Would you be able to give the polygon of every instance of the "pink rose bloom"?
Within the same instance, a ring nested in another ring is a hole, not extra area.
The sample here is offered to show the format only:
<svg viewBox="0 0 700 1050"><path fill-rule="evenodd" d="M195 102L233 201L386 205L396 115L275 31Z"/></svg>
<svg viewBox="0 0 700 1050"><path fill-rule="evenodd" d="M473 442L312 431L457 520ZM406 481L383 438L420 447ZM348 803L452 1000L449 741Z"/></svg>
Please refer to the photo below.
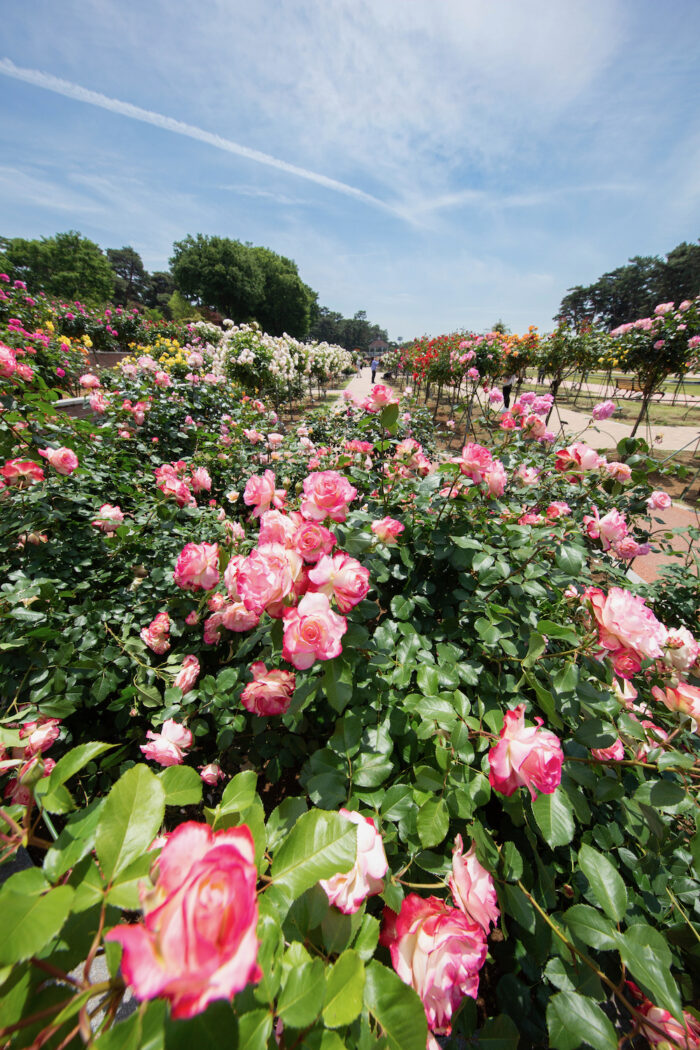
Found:
<svg viewBox="0 0 700 1050"><path fill-rule="evenodd" d="M540 477L540 471L537 469L532 467L528 467L523 464L518 469L515 475L515 479L521 484L527 486L533 486L538 484Z"/></svg>
<svg viewBox="0 0 700 1050"><path fill-rule="evenodd" d="M236 585L238 593L246 608L260 615L268 607L278 605L291 593L294 581L301 568L301 558L293 551L289 551L280 544L267 544L262 547L254 548L248 557L243 559L237 574Z"/></svg>
<svg viewBox="0 0 700 1050"><path fill-rule="evenodd" d="M218 563L219 553L218 544L197 543L188 543L179 554L173 576L174 581L178 587L191 590L210 590L219 582L219 574Z"/></svg>
<svg viewBox="0 0 700 1050"><path fill-rule="evenodd" d="M661 702L672 712L677 711L687 715L697 723L700 723L700 688L692 686L685 682L681 681L673 688L668 686L664 689L654 686L651 691L657 701Z"/></svg>
<svg viewBox="0 0 700 1050"><path fill-rule="evenodd" d="M22 724L19 735L23 742L24 754L27 759L33 756L47 751L59 737L60 729L60 720L55 718L51 719L40 717L38 720Z"/></svg>
<svg viewBox="0 0 700 1050"><path fill-rule="evenodd" d="M488 449L476 443L467 443L462 450L461 457L450 459L454 463L459 465L461 473L470 478L477 484L483 480L485 474L492 468L492 455Z"/></svg>
<svg viewBox="0 0 700 1050"><path fill-rule="evenodd" d="M537 797L537 792L552 794L560 784L563 755L559 739L550 731L541 729L542 719L536 717L537 727L526 727L524 721L524 704L519 704L515 709L505 712L499 743L488 753L489 767L489 781L492 787L503 795L510 796L521 786L527 787L533 799Z"/></svg>
<svg viewBox="0 0 700 1050"><path fill-rule="evenodd" d="M252 517L259 517L273 506L279 509L283 508L286 497L284 489L275 489L275 474L269 468L262 476L255 475L248 479L243 496L245 504L254 508Z"/></svg>
<svg viewBox="0 0 700 1050"><path fill-rule="evenodd" d="M685 674L697 663L700 656L700 646L691 633L686 627L669 629L664 648L664 662L679 674Z"/></svg>
<svg viewBox="0 0 700 1050"><path fill-rule="evenodd" d="M615 673L619 677L625 679L632 679L641 669L641 660L637 653L632 650L623 648L609 652Z"/></svg>
<svg viewBox="0 0 700 1050"><path fill-rule="evenodd" d="M155 865L155 890L142 893L143 924L118 926L110 931L105 939L122 944L122 974L138 1000L168 998L173 1019L192 1018L217 999L233 1000L234 994L262 976L256 961L258 946L256 931L258 914L256 892L257 873L253 838L247 825L214 832L204 824L186 822L166 836L166 842Z"/></svg>
<svg viewBox="0 0 700 1050"><path fill-rule="evenodd" d="M508 430L515 429L517 425L513 415L509 411L505 411L501 417L499 425L501 429Z"/></svg>
<svg viewBox="0 0 700 1050"><path fill-rule="evenodd" d="M90 409L97 414L105 414L107 403L101 391L96 392L89 399Z"/></svg>
<svg viewBox="0 0 700 1050"><path fill-rule="evenodd" d="M100 529L108 535L116 531L124 520L124 515L119 506L117 505L104 504L99 508L98 517L90 523L95 527Z"/></svg>
<svg viewBox="0 0 700 1050"><path fill-rule="evenodd" d="M601 518L596 506L592 505L592 516L585 515L583 521L589 537L593 539L600 539L604 551L608 550L626 536L628 531L627 523L623 515L614 508Z"/></svg>
<svg viewBox="0 0 700 1050"><path fill-rule="evenodd" d="M606 400L595 405L592 410L592 416L595 421L602 421L608 419L615 413L617 406L612 400Z"/></svg>
<svg viewBox="0 0 700 1050"><path fill-rule="evenodd" d="M647 507L649 510L666 509L671 506L672 502L671 497L665 492L661 490L655 490L647 500Z"/></svg>
<svg viewBox="0 0 700 1050"><path fill-rule="evenodd" d="M334 597L340 611L346 613L362 601L369 591L369 570L364 567L355 559L342 552L333 556L323 555L309 572L308 577L314 591L325 594L330 598Z"/></svg>
<svg viewBox="0 0 700 1050"><path fill-rule="evenodd" d="M87 373L79 377L79 385L85 389L98 389L101 385L99 378L93 374Z"/></svg>
<svg viewBox="0 0 700 1050"><path fill-rule="evenodd" d="M647 1040L650 1047L660 1046L662 1050L668 1050L672 1047L678 1050L700 1050L700 1021L687 1011L683 1011L683 1025L666 1010L654 1005L633 982L628 980L624 985L639 1011L651 1024L641 1024L641 1036Z"/></svg>
<svg viewBox="0 0 700 1050"><path fill-rule="evenodd" d="M277 716L285 713L289 707L295 689L296 677L294 673L281 670L267 670L263 661L256 661L250 667L254 680L243 689L241 696L241 702L246 710L259 716Z"/></svg>
<svg viewBox="0 0 700 1050"><path fill-rule="evenodd" d="M590 600L592 611L598 626L600 644L612 651L621 648L631 649L643 659L655 659L663 657L662 647L665 643L667 635L666 629L656 618L643 599L624 589L612 587L606 596L600 588L587 588L585 595Z"/></svg>
<svg viewBox="0 0 700 1050"><path fill-rule="evenodd" d="M278 433L269 433L267 439L268 447L272 449L276 449L283 443L284 439L283 435Z"/></svg>
<svg viewBox="0 0 700 1050"><path fill-rule="evenodd" d="M282 657L298 669L307 669L317 660L329 660L341 654L342 650L341 639L347 629L346 620L331 610L328 598L325 594L310 593L303 596L296 608L288 608L284 610L284 636Z"/></svg>
<svg viewBox="0 0 700 1050"><path fill-rule="evenodd" d="M500 913L497 904L497 897L492 876L477 860L474 843L463 857L463 843L461 835L456 835L453 853L452 872L449 879L449 884L455 906L461 910L467 918L481 927L486 937L492 924L497 925Z"/></svg>
<svg viewBox="0 0 700 1050"><path fill-rule="evenodd" d="M221 640L222 623L224 615L222 611L217 611L205 619L203 627L203 640L206 645L217 645Z"/></svg>
<svg viewBox="0 0 700 1050"><path fill-rule="evenodd" d="M326 893L331 905L337 907L343 914L355 914L368 897L380 893L384 887L383 877L389 868L383 845L382 838L373 820L341 807L339 814L357 825L357 854L355 864L349 872L337 874L327 880L320 880L320 884Z"/></svg>
<svg viewBox="0 0 700 1050"><path fill-rule="evenodd" d="M57 449L39 449L39 455L46 459L55 470L60 474L66 476L71 474L78 466L79 462L77 457L73 451L64 447Z"/></svg>
<svg viewBox="0 0 700 1050"><path fill-rule="evenodd" d="M193 738L191 731L171 718L163 723L160 734L149 730L146 735L150 742L144 745L140 745L140 749L146 758L166 767L181 764L184 759L186 750L192 746Z"/></svg>
<svg viewBox="0 0 700 1050"><path fill-rule="evenodd" d="M591 749L591 754L597 761L622 761L625 755L624 746L619 736L613 744L605 748L595 748Z"/></svg>
<svg viewBox="0 0 700 1050"><path fill-rule="evenodd" d="M254 429L243 429L243 433L246 438L253 444L257 444L264 439L264 435Z"/></svg>
<svg viewBox="0 0 700 1050"><path fill-rule="evenodd" d="M531 414L524 418L521 425L521 431L524 437L539 439L543 438L547 432L546 421L537 415Z"/></svg>
<svg viewBox="0 0 700 1050"><path fill-rule="evenodd" d="M507 481L507 477L504 465L500 460L493 460L491 468L485 473L484 478L487 488L487 492L489 496L501 497L505 489Z"/></svg>
<svg viewBox="0 0 700 1050"><path fill-rule="evenodd" d="M287 514L278 510L268 510L261 514L258 541L258 545L279 544L285 547L292 547L294 536L301 522L301 517L297 514Z"/></svg>
<svg viewBox="0 0 700 1050"><path fill-rule="evenodd" d="M632 536L627 536L613 545L613 552L622 559L631 560L639 556L647 555L651 549L650 544L639 544Z"/></svg>
<svg viewBox="0 0 700 1050"><path fill-rule="evenodd" d="M172 380L168 373L163 371L157 371L154 376L154 384L160 388L167 388L172 386Z"/></svg>
<svg viewBox="0 0 700 1050"><path fill-rule="evenodd" d="M380 541L387 545L396 545L398 536L404 531L405 526L395 519L388 516L371 523L371 530L377 537Z"/></svg>
<svg viewBox="0 0 700 1050"><path fill-rule="evenodd" d="M628 464L620 462L615 461L604 464L606 473L617 481L623 483L627 481L631 478L632 470Z"/></svg>
<svg viewBox="0 0 700 1050"><path fill-rule="evenodd" d="M390 950L392 964L399 977L416 991L424 1005L429 1029L435 1033L448 1035L451 1031L451 1017L466 996L476 999L478 992L479 972L486 958L486 942L480 927L471 921L457 908L449 908L443 901L433 897L424 899L412 892L403 901L398 915L386 907L380 942Z"/></svg>
<svg viewBox="0 0 700 1050"><path fill-rule="evenodd" d="M564 501L552 501L546 509L545 513L547 518L551 520L556 520L563 516L567 516L571 514L571 507Z"/></svg>
<svg viewBox="0 0 700 1050"><path fill-rule="evenodd" d="M167 651L170 647L169 637L170 619L167 612L161 612L153 619L147 628L143 628L140 632L140 636L145 645L157 654L161 655Z"/></svg>
<svg viewBox="0 0 700 1050"><path fill-rule="evenodd" d="M237 586L238 574L241 568L245 563L245 557L241 555L235 555L230 558L224 571L224 582L229 597L238 600L238 595Z"/></svg>
<svg viewBox="0 0 700 1050"><path fill-rule="evenodd" d="M225 779L225 775L220 767L217 763L210 763L200 768L200 776L203 782L210 786L215 786L219 779Z"/></svg>
<svg viewBox="0 0 700 1050"><path fill-rule="evenodd" d="M307 564L315 563L324 555L329 555L336 542L336 538L331 531L324 526L316 522L303 522L295 532L292 540L294 548Z"/></svg>
<svg viewBox="0 0 700 1050"><path fill-rule="evenodd" d="M489 402L492 404L500 404L504 401L503 395L499 389L493 388L489 393Z"/></svg>
<svg viewBox="0 0 700 1050"><path fill-rule="evenodd" d="M204 491L210 492L213 481L205 467L199 467L192 471L190 482L193 492L198 493Z"/></svg>
<svg viewBox="0 0 700 1050"><path fill-rule="evenodd" d="M225 606L222 612L220 621L227 630L237 633L242 633L253 629L259 622L261 615L248 609L241 600Z"/></svg>
<svg viewBox="0 0 700 1050"><path fill-rule="evenodd" d="M189 354L187 360L187 364L191 367L198 367L202 366L204 362L204 358L199 352L194 351Z"/></svg>
<svg viewBox="0 0 700 1050"><path fill-rule="evenodd" d="M545 520L539 513L530 511L525 513L518 518L518 524L532 526L544 524Z"/></svg>
<svg viewBox="0 0 700 1050"><path fill-rule="evenodd" d="M303 498L301 504L301 513L306 520L322 522L328 517L337 522L342 522L346 520L350 502L357 496L357 491L344 476L334 470L310 473L303 481Z"/></svg>
<svg viewBox="0 0 700 1050"><path fill-rule="evenodd" d="M184 695L193 688L200 674L200 663L195 655L190 654L184 657L181 668L175 678L174 682L174 686L180 688Z"/></svg>
<svg viewBox="0 0 700 1050"><path fill-rule="evenodd" d="M379 384L374 386L367 398L363 401L362 406L368 412L374 413L379 411L388 405L393 404L398 404L399 398L389 386Z"/></svg>
<svg viewBox="0 0 700 1050"><path fill-rule="evenodd" d="M604 459L593 449L581 442L575 442L570 446L555 453L555 469L562 473L572 472L570 476L572 480L576 480L581 473L598 469L605 463Z"/></svg>
<svg viewBox="0 0 700 1050"><path fill-rule="evenodd" d="M477 368L473 367L468 369L467 374L468 378L474 381L476 381L480 378L480 374Z"/></svg>

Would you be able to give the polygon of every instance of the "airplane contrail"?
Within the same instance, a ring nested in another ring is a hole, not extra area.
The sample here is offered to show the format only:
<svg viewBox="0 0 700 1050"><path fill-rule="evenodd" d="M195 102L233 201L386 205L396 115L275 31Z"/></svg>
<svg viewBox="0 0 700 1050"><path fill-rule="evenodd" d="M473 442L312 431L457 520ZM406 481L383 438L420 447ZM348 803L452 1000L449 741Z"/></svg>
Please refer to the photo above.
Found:
<svg viewBox="0 0 700 1050"><path fill-rule="evenodd" d="M91 90L77 84L41 71L17 66L8 58L0 58L0 74L64 96L204 143L213 147L301 178L404 218L400 211L378 198L346 183L298 166L205 130L167 116Z"/></svg>

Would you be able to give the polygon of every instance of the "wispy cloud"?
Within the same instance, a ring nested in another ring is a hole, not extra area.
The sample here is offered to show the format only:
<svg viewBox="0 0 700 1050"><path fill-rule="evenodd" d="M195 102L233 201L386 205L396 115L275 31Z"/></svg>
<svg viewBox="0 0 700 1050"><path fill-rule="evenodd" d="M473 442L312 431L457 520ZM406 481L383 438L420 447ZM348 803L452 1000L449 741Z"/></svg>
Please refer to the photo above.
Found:
<svg viewBox="0 0 700 1050"><path fill-rule="evenodd" d="M0 58L0 73L9 77L90 105L199 141L213 147L306 180L338 193L352 197L372 206L398 214L393 206L354 186L293 164L179 120L88 89L80 85L38 70L18 67L9 58Z"/></svg>

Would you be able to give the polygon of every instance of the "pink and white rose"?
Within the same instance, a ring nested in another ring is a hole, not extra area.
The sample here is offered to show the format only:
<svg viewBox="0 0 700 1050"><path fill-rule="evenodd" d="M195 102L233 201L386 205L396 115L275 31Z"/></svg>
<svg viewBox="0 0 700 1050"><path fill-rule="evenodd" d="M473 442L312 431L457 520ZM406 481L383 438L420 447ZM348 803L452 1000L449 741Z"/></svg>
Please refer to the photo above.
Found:
<svg viewBox="0 0 700 1050"><path fill-rule="evenodd" d="M455 837L455 845L453 851L452 871L449 880L449 884L455 906L461 910L466 916L481 927L487 937L491 924L497 925L500 913L497 903L497 896L493 879L490 873L481 865L476 856L474 842L467 853L463 855L463 842L460 834Z"/></svg>
<svg viewBox="0 0 700 1050"><path fill-rule="evenodd" d="M341 639L347 629L347 621L332 611L327 595L319 593L308 593L301 598L297 607L284 609L284 636L282 656L298 669L307 669L317 660L329 660L341 654L342 650Z"/></svg>
<svg viewBox="0 0 700 1050"><path fill-rule="evenodd" d="M70 475L79 465L78 457L73 451L64 447L56 449L47 448L45 449L39 449L39 455L46 459L55 470L60 474L66 476Z"/></svg>
<svg viewBox="0 0 700 1050"><path fill-rule="evenodd" d="M345 914L355 914L368 897L380 893L384 886L383 878L389 868L383 845L382 838L371 818L341 808L338 813L357 825L357 854L355 864L349 872L336 874L327 880L320 880L320 884L326 893L330 903Z"/></svg>
<svg viewBox="0 0 700 1050"><path fill-rule="evenodd" d="M543 720L536 717L537 727L526 727L524 720L525 704L520 704L514 709L506 712L499 742L488 754L489 768L489 782L494 789L503 795L510 796L521 786L527 787L533 799L537 797L537 792L552 794L560 784L563 754L560 742L556 735L550 731L542 729Z"/></svg>
<svg viewBox="0 0 700 1050"><path fill-rule="evenodd" d="M190 590L210 590L219 582L219 572L218 565L219 553L218 544L197 543L189 543L183 549L178 557L173 576L176 586Z"/></svg>
<svg viewBox="0 0 700 1050"><path fill-rule="evenodd" d="M105 939L122 945L121 969L125 980L139 1001L165 997L170 1003L173 1019L191 1018L203 1012L213 1000L230 1000L249 983L258 981L262 975L256 961L258 946L255 850L252 835L246 825L214 832L206 825L188 821L166 836L166 842L154 867L154 890L142 893L143 925L121 925L111 930Z"/></svg>
<svg viewBox="0 0 700 1050"><path fill-rule="evenodd" d="M160 734L149 730L146 735L149 742L139 747L146 758L156 762L165 767L182 764L187 750L192 747L193 739L191 731L171 718L163 723Z"/></svg>
<svg viewBox="0 0 700 1050"><path fill-rule="evenodd" d="M371 523L371 530L377 537L382 542L388 546L397 544L397 537L404 531L405 526L395 519L388 516Z"/></svg>
<svg viewBox="0 0 700 1050"><path fill-rule="evenodd" d="M140 631L140 636L145 645L158 655L164 654L170 647L169 637L170 623L170 619L167 612L160 612L156 616L149 625Z"/></svg>
<svg viewBox="0 0 700 1050"><path fill-rule="evenodd" d="M246 710L259 716L277 716L285 713L288 709L295 689L296 677L294 673L276 669L268 670L263 661L256 661L250 667L254 680L246 686L241 695L241 701Z"/></svg>
<svg viewBox="0 0 700 1050"><path fill-rule="evenodd" d="M174 680L174 686L181 689L182 693L184 694L191 690L196 683L200 673L200 665L196 655L190 654L184 657L181 667Z"/></svg>
<svg viewBox="0 0 700 1050"><path fill-rule="evenodd" d="M311 521L322 522L329 517L338 523L346 520L350 502L357 496L357 491L344 476L335 471L330 470L312 473L305 478L303 484L303 497L300 510L304 518Z"/></svg>

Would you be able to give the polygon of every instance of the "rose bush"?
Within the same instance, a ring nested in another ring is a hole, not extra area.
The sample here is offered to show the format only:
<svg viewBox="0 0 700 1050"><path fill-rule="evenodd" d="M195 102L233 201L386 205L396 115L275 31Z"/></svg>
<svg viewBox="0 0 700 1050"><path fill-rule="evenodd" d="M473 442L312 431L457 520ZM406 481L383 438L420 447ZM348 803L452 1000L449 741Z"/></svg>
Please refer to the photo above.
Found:
<svg viewBox="0 0 700 1050"><path fill-rule="evenodd" d="M34 868L11 876L0 890L0 1035L9 1046L177 1047L178 1044L423 1050L430 1033L489 1046L617 1047L691 1036L698 993L698 655L696 610L679 587L632 588L625 559L584 524L619 514L637 546L662 543L644 443L621 441L613 470L597 450L521 422L538 413L531 399L511 405L512 426L501 426L487 405L478 438L465 434L460 455L439 457L428 420L410 397L381 393L367 405L341 399L328 411L288 424L260 400L233 395L204 354L185 350L162 387L153 353L102 379L104 410L89 420L67 420L10 376L0 416L2 560L0 670L2 688L0 858L27 844ZM80 467L64 474L42 462L44 449L71 449ZM130 1017L115 1019L128 985L141 1004ZM108 977L97 979L92 963L104 952ZM474 348L486 364L496 340Z"/></svg>

